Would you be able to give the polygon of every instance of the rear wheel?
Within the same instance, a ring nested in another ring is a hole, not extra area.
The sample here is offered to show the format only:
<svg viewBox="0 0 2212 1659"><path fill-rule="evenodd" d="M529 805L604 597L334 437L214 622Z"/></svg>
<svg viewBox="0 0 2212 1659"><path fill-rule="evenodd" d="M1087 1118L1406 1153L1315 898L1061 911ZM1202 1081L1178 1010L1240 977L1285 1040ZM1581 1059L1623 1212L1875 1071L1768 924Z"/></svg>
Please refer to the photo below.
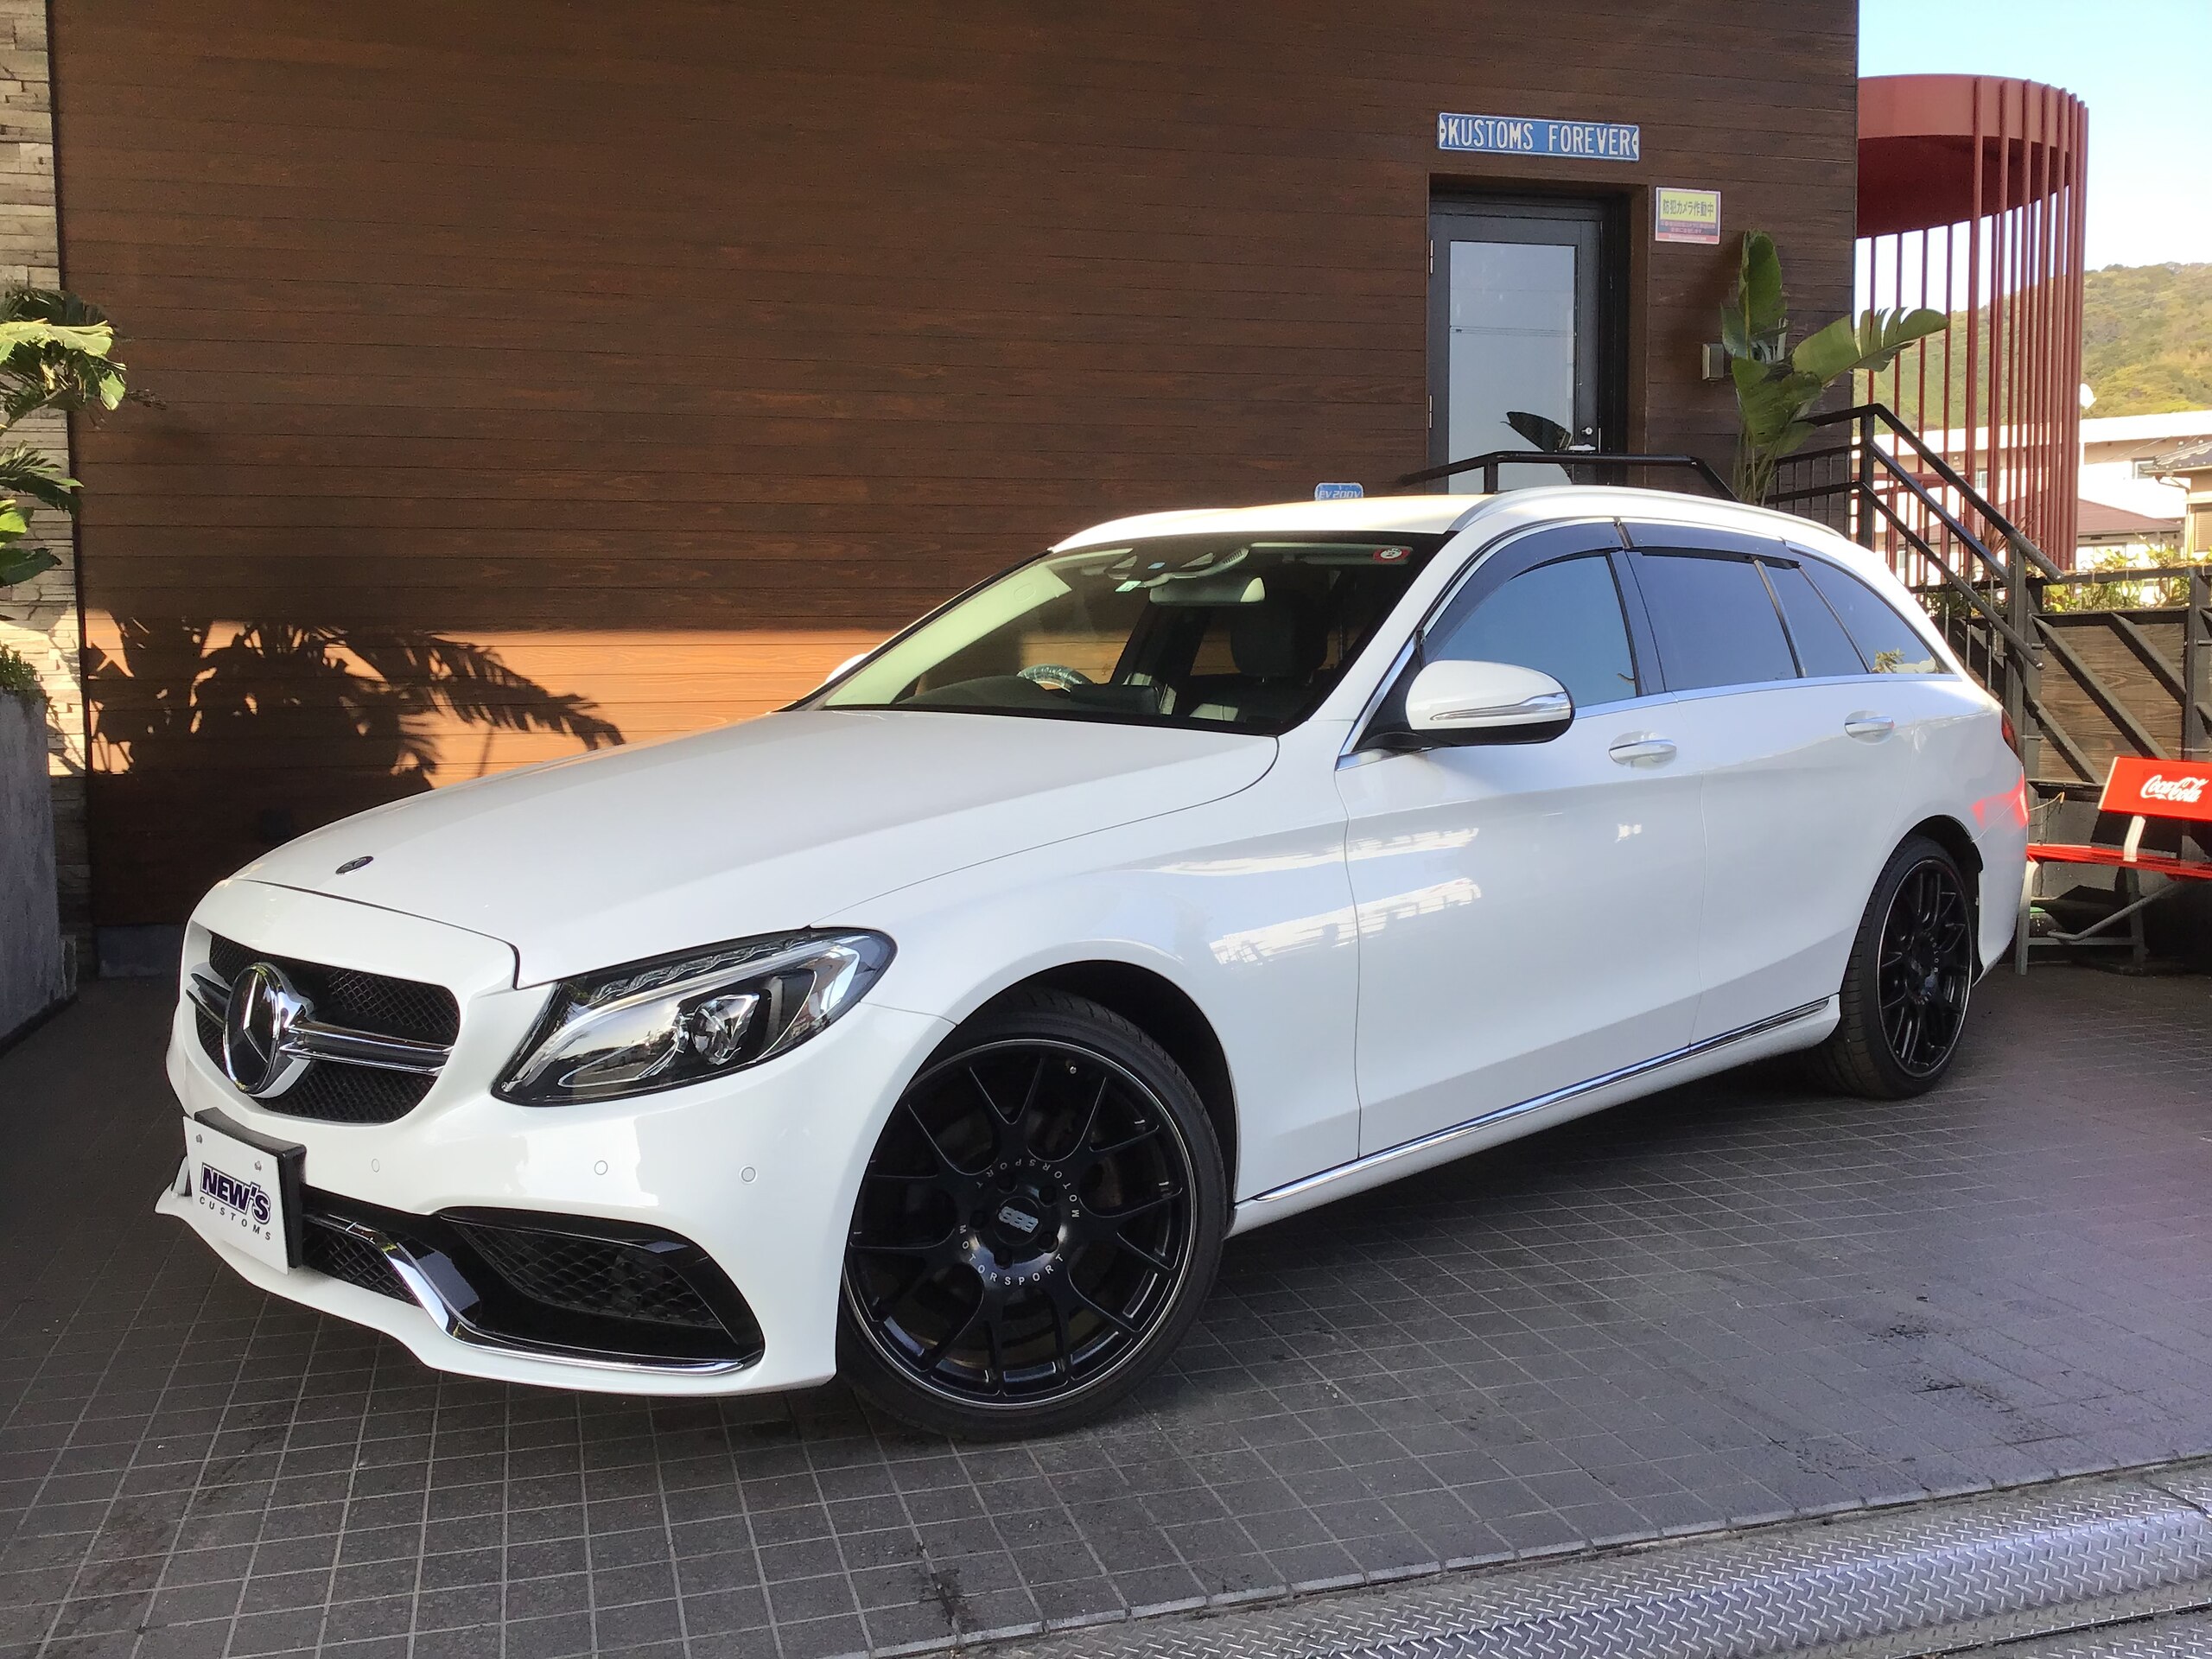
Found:
<svg viewBox="0 0 2212 1659"><path fill-rule="evenodd" d="M1955 1058L1975 975L1974 909L1967 878L1954 857L1937 842L1916 835L1899 846L1878 880L1854 939L1841 992L1840 1024L1815 1054L1815 1065L1832 1087L1871 1098L1900 1098L1924 1092L1942 1078Z"/></svg>
<svg viewBox="0 0 2212 1659"><path fill-rule="evenodd" d="M1025 993L970 1023L919 1075L894 1109L868 1166L848 1238L840 1336L840 1368L862 1394L902 1421L936 1431L986 1440L1054 1431L1095 1419L1155 1370L1188 1329L1212 1280L1226 1218L1225 1185L1217 1141L1198 1094L1172 1058L1139 1028L1099 1005L1060 992Z"/></svg>

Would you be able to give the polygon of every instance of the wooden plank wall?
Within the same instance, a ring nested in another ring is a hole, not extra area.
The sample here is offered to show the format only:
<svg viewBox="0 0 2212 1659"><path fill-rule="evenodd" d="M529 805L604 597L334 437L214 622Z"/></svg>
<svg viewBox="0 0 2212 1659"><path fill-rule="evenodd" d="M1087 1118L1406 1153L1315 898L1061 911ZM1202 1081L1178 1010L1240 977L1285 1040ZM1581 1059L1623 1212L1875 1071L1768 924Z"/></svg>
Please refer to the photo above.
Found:
<svg viewBox="0 0 2212 1659"><path fill-rule="evenodd" d="M1729 399L1696 377L1732 251L1649 245L1645 186L1719 187L1726 233L1767 227L1783 247L1801 316L1824 317L1848 305L1855 126L1854 0L1589 0L1569 9L1473 0L1064 5L1058 0L830 0L811 8L651 0L624 5L440 0L54 0L65 275L118 315L138 379L162 400L81 433L83 598L94 646L96 907L104 923L175 921L208 883L273 840L381 798L577 748L576 733L501 730L484 712L588 713L637 742L761 712L941 596L1090 520L1134 510L1306 496L1317 478L1383 479L1423 461L1425 223L1431 188L1452 182L1592 187L1630 195L1634 442L1726 456ZM1636 166L1441 156L1433 145L1438 110L1639 122L1645 159ZM524 683L490 686L464 720L361 672L347 645L411 662L439 640L479 646Z"/></svg>

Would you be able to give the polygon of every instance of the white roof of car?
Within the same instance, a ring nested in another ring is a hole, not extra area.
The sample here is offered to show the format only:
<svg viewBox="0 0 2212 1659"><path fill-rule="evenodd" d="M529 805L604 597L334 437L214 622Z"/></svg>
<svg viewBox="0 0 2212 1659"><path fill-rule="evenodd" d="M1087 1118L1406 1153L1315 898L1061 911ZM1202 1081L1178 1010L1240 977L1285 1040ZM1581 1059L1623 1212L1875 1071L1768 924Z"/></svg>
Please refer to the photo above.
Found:
<svg viewBox="0 0 2212 1659"><path fill-rule="evenodd" d="M1484 496L1419 494L1326 500L1304 500L1237 508L1174 511L1132 516L1091 527L1064 540L1055 550L1116 541L1176 534L1304 531L1364 532L1369 531L1440 532L1447 530Z"/></svg>
<svg viewBox="0 0 2212 1659"><path fill-rule="evenodd" d="M1558 486L1520 490L1496 495L1424 493L1148 513L1109 521L1066 537L1054 551L1167 535L1317 531L1344 533L1446 532L1471 522L1478 511L1493 506L1517 519L1548 513L1580 518L1611 514L1635 515L1810 541L1832 550L1838 538L1803 519L1729 500L1671 491L1599 486Z"/></svg>

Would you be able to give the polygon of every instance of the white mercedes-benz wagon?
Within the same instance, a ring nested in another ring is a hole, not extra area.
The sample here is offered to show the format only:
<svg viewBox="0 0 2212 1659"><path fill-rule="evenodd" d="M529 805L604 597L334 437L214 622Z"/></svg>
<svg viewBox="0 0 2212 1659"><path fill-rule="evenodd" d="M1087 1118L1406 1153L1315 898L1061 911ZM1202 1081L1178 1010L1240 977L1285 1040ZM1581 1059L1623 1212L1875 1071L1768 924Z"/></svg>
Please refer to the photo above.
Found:
<svg viewBox="0 0 2212 1659"><path fill-rule="evenodd" d="M1096 1414L1159 1366L1196 1318L1226 1236L1605 1106L1760 1057L1802 1049L1836 1087L1879 1097L1926 1090L1953 1064L1974 982L2011 938L2026 843L2024 780L2002 715L1877 559L1815 525L1757 509L1635 489L1567 487L1159 514L1098 526L957 598L780 713L681 740L543 765L378 809L290 842L210 892L189 925L168 1072L184 1108L185 1161L162 1201L255 1285L397 1338L429 1365L492 1378L646 1395L785 1389L838 1376L915 1424L982 1437L1054 1429Z"/></svg>

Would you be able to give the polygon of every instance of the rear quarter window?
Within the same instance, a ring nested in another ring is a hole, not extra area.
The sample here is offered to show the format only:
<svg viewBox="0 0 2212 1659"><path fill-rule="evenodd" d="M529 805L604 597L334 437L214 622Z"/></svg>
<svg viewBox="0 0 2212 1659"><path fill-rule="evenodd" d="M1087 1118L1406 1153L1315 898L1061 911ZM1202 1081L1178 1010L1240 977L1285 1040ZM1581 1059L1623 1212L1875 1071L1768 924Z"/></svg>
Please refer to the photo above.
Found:
<svg viewBox="0 0 2212 1659"><path fill-rule="evenodd" d="M1869 669L1875 673L1941 675L1950 671L1923 635L1870 586L1844 570L1818 560L1808 559L1802 568L1845 626Z"/></svg>
<svg viewBox="0 0 2212 1659"><path fill-rule="evenodd" d="M1856 677L1868 671L1832 607L1816 592L1801 566L1764 561L1765 571L1784 614L1802 672L1808 677Z"/></svg>

